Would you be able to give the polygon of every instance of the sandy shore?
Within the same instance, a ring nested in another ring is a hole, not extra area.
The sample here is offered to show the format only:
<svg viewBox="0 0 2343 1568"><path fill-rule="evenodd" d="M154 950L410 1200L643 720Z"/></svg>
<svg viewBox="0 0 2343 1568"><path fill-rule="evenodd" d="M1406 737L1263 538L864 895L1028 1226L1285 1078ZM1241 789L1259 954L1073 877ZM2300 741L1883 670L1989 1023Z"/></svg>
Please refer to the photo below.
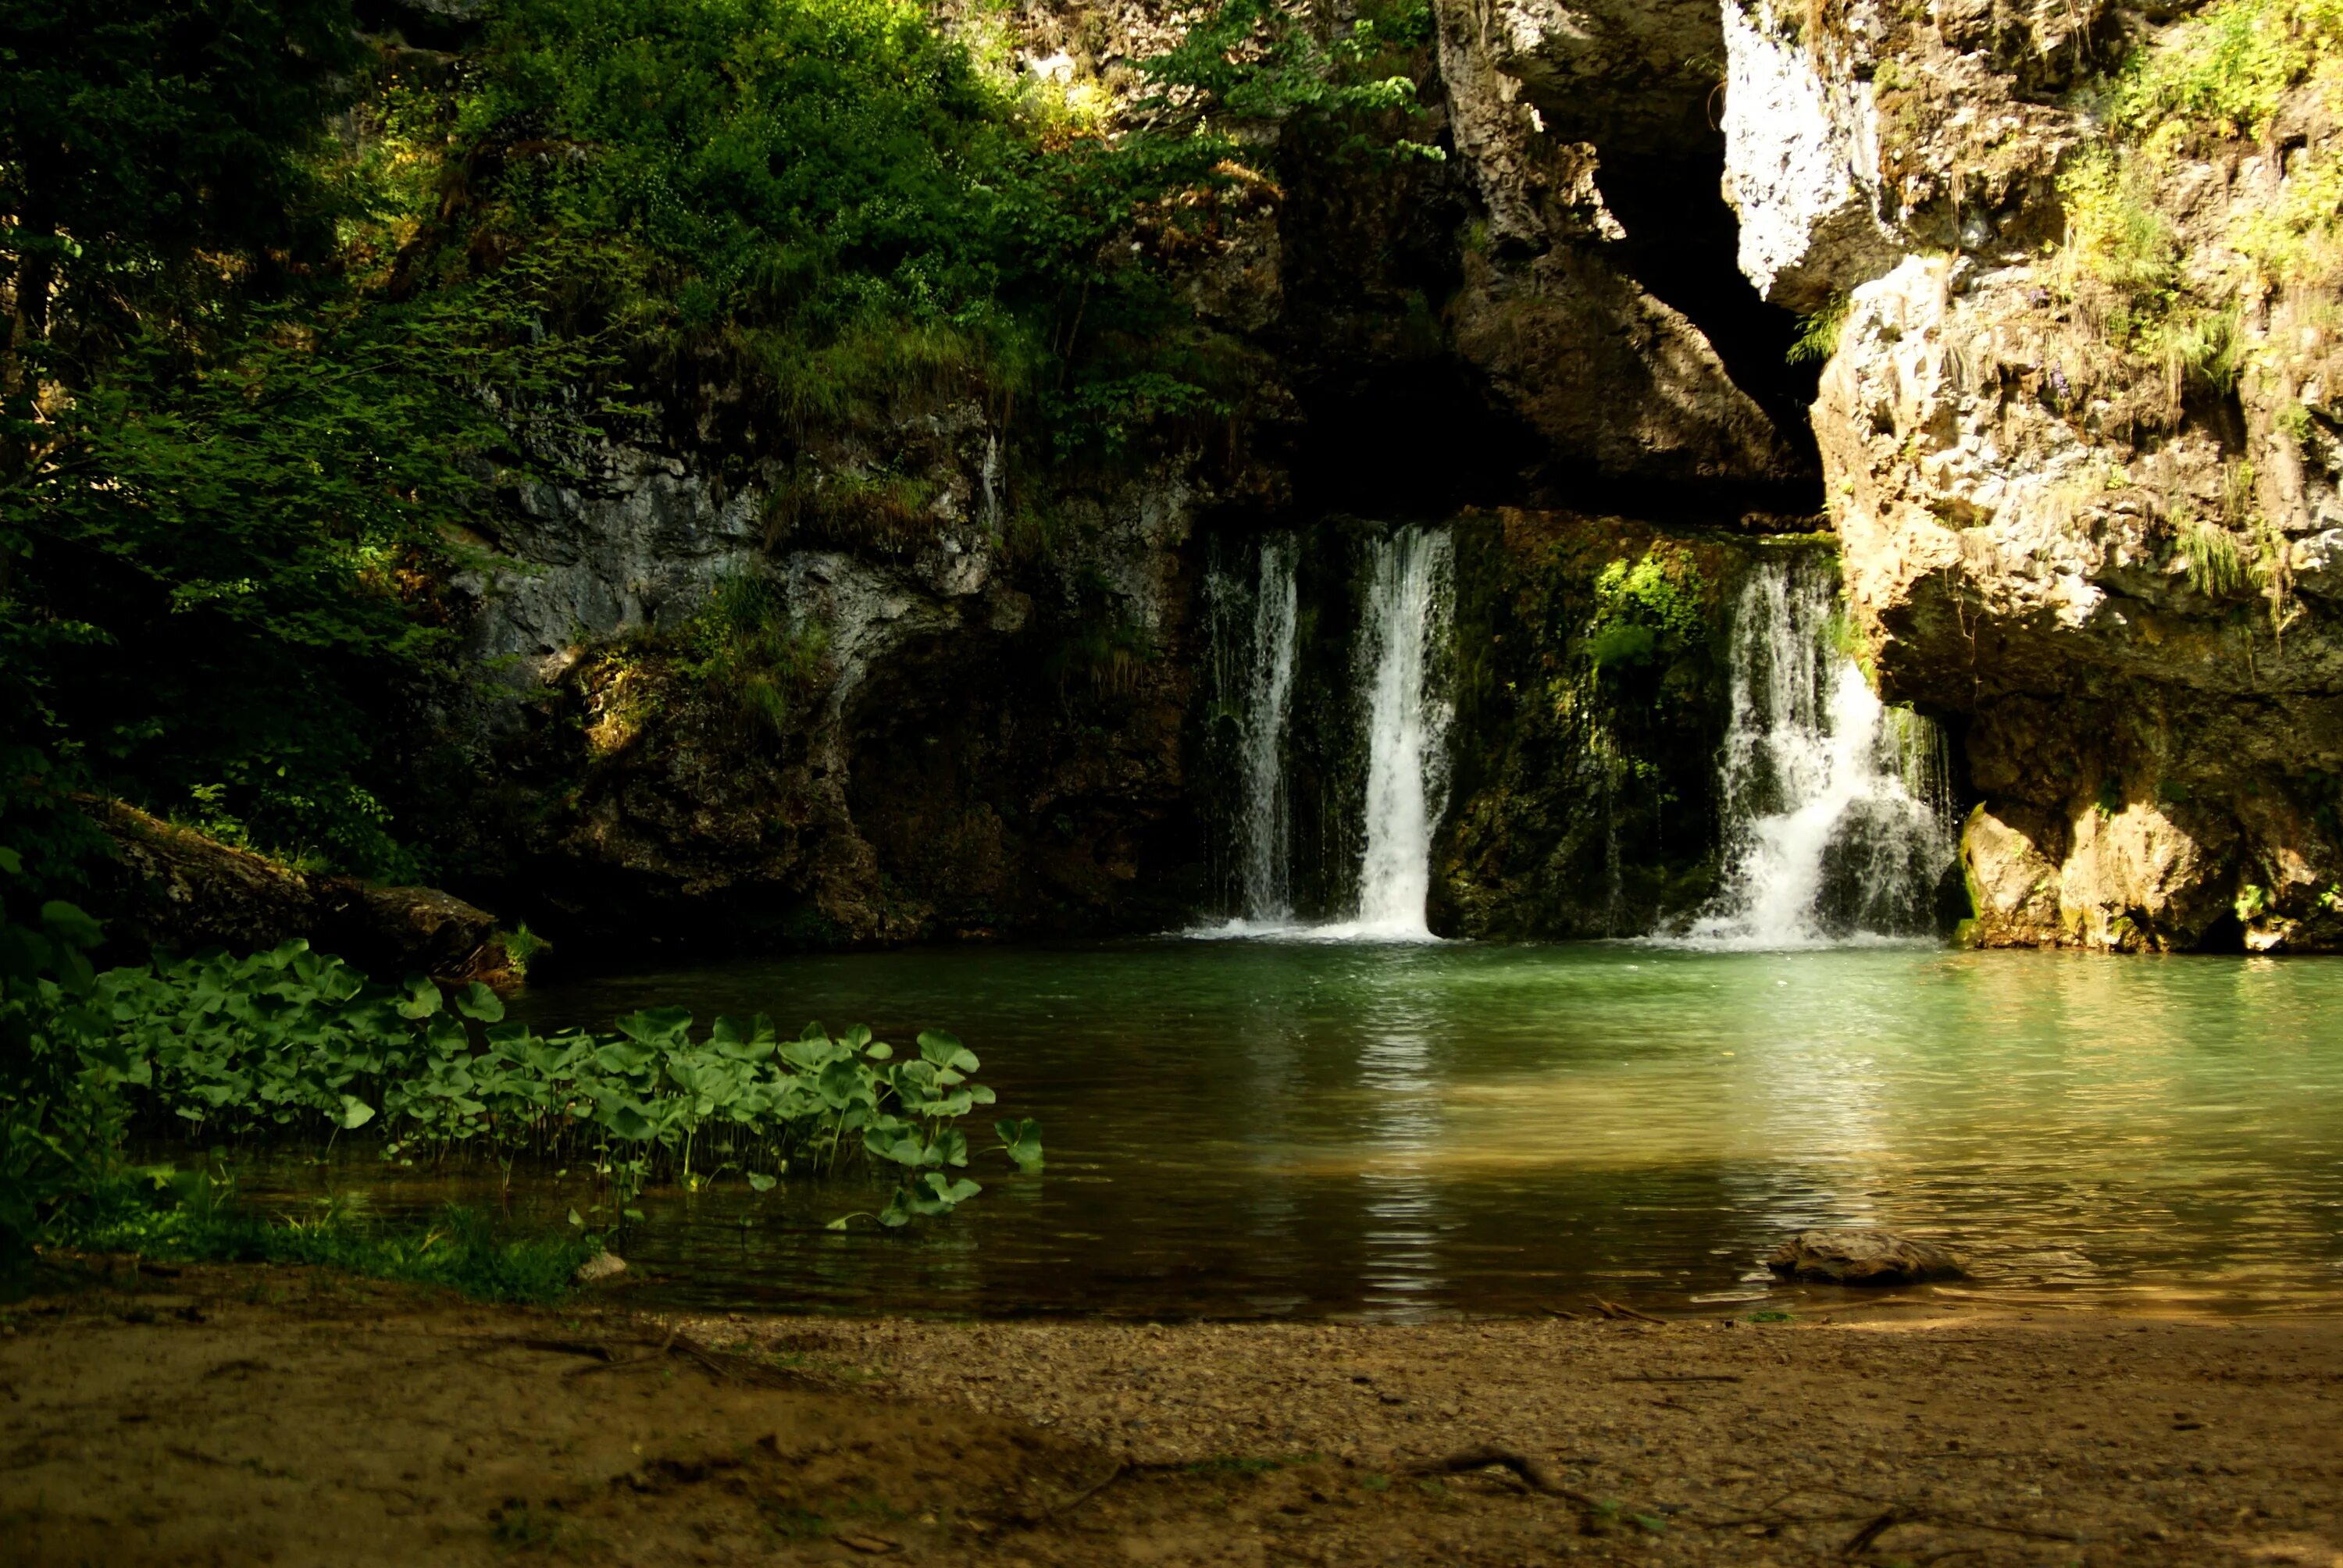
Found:
<svg viewBox="0 0 2343 1568"><path fill-rule="evenodd" d="M1413 1326L971 1324L739 1317L666 1321L606 1304L563 1312L480 1309L305 1270L251 1268L143 1271L124 1265L106 1279L0 1309L0 1554L23 1564L488 1563L2296 1563L2343 1568L2343 1317L2190 1321L1879 1307L1795 1324L1515 1320Z"/></svg>

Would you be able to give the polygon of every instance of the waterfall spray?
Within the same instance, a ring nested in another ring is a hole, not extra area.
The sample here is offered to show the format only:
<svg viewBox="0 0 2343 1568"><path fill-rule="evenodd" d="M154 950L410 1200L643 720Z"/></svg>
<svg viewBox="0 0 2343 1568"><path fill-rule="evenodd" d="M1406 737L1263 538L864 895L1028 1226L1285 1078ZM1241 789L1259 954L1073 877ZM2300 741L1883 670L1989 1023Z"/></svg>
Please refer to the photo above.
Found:
<svg viewBox="0 0 2343 1568"><path fill-rule="evenodd" d="M1815 563L1775 559L1754 571L1736 605L1731 640L1732 712L1720 767L1728 865L1721 894L1686 935L1704 944L1771 948L1923 933L1929 928L1931 894L1955 848L1943 737L1925 719L1883 706L1853 657L1839 646L1836 580Z"/></svg>

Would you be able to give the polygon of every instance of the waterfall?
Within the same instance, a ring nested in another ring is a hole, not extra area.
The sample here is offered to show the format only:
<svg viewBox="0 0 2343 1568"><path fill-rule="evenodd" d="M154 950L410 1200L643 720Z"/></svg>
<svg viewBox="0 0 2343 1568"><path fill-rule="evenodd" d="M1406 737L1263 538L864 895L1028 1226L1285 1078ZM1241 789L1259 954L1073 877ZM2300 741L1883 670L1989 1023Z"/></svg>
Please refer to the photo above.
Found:
<svg viewBox="0 0 2343 1568"><path fill-rule="evenodd" d="M1431 940L1426 920L1432 839L1445 804L1447 774L1446 735L1453 709L1440 660L1453 615L1453 548L1446 533L1406 527L1373 540L1361 653L1368 747L1363 853L1355 920L1323 929L1325 936L1400 940Z"/></svg>
<svg viewBox="0 0 2343 1568"><path fill-rule="evenodd" d="M1295 920L1292 875L1292 806L1286 771L1299 658L1299 571L1303 542L1296 534L1262 536L1254 571L1214 566L1210 574L1216 721L1224 725L1234 788L1226 812L1237 915L1192 933L1202 936L1275 936L1322 940L1431 940L1426 916L1432 839L1445 803L1448 769L1445 744L1453 707L1447 689L1447 647L1453 618L1453 548L1447 535L1435 529L1403 527L1365 539L1359 633L1346 672L1359 692L1356 721L1364 741L1364 781L1354 842L1361 845L1355 905L1346 918L1318 925ZM1322 707L1311 710L1320 737L1332 715Z"/></svg>
<svg viewBox="0 0 2343 1568"><path fill-rule="evenodd" d="M1282 750L1294 673L1297 632L1296 540L1290 536L1264 538L1262 544L1252 623L1243 708L1238 728L1238 818L1242 918L1254 922L1282 922L1292 915L1288 875L1289 841Z"/></svg>
<svg viewBox="0 0 2343 1568"><path fill-rule="evenodd" d="M1948 775L1942 735L1924 718L1882 705L1844 641L1835 577L1813 560L1775 559L1755 570L1737 601L1731 637L1731 718L1719 767L1727 867L1720 896L1685 933L1696 943L1773 949L1926 933L1932 930L1931 896L1956 848Z"/></svg>

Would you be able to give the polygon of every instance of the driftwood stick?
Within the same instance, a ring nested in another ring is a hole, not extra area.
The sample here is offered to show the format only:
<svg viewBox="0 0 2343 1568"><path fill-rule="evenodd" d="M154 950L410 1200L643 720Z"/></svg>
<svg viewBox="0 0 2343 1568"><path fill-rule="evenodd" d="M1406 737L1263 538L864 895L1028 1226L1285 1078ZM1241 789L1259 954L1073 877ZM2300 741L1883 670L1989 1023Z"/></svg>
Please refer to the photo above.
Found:
<svg viewBox="0 0 2343 1568"><path fill-rule="evenodd" d="M1422 1475L1462 1473L1499 1466L1510 1471L1535 1492L1567 1499L1588 1508L1597 1506L1592 1498L1563 1485L1550 1468L1541 1461L1515 1450L1484 1443L1407 1466L1404 1473Z"/></svg>

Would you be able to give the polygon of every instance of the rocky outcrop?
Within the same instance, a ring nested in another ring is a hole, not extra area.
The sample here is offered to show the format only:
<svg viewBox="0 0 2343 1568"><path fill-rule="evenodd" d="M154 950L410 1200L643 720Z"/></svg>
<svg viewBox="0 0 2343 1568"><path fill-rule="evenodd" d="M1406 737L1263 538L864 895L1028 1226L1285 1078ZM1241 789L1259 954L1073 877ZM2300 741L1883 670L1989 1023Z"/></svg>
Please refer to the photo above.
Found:
<svg viewBox="0 0 2343 1568"><path fill-rule="evenodd" d="M1969 779L1982 799L1964 839L1976 941L2143 950L2239 944L2268 951L2343 946L2343 639L2328 577L2340 502L2326 333L2312 325L2333 286L2281 285L2249 256L2258 232L2336 152L2321 89L2307 83L2278 105L2264 141L2185 124L2137 154L2071 87L2081 70L2113 57L2107 7L1937 6L1925 18L1860 4L1783 16L1763 4L1728 13L1730 173L1748 274L1775 298L1844 317L1814 415L1854 613L1872 640L1882 694L1964 718ZM2183 35L2148 29L2130 45L2152 53Z"/></svg>
<svg viewBox="0 0 2343 1568"><path fill-rule="evenodd" d="M1768 1269L1788 1278L1815 1282L1864 1287L1899 1286L1965 1276L1958 1259L1941 1246L1877 1229L1805 1231L1783 1243L1767 1261Z"/></svg>
<svg viewBox="0 0 2343 1568"><path fill-rule="evenodd" d="M1714 6L1513 0L1492 5L1443 0L1434 8L1451 131L1487 216L1467 234L1462 286L1451 308L1457 354L1477 367L1544 443L1547 464L1591 468L1595 474L1710 486L1793 483L1811 471L1800 437L1735 379L1715 342L1686 312L1690 298L1664 299L1635 274L1634 250L1654 236L1632 234L1604 197L1607 161L1688 159L1694 169L1715 133L1704 121L1720 35ZM1674 216L1686 205L1680 187L1655 209ZM1692 235L1670 236L1680 252Z"/></svg>
<svg viewBox="0 0 2343 1568"><path fill-rule="evenodd" d="M1185 545L1200 498L1176 472L1058 501L1049 550L986 524L984 443L968 439L966 468L940 471L925 533L800 546L735 526L767 500L753 489L721 506L662 470L646 505L639 458L605 463L605 484L562 489L537 508L567 522L556 539L519 527L500 538L511 564L476 579L475 646L506 658L515 692L489 705L475 732L483 769L509 779L508 812L477 821L470 859L557 928L627 941L828 944L1169 923L1194 835L1180 745L1191 686Z"/></svg>

